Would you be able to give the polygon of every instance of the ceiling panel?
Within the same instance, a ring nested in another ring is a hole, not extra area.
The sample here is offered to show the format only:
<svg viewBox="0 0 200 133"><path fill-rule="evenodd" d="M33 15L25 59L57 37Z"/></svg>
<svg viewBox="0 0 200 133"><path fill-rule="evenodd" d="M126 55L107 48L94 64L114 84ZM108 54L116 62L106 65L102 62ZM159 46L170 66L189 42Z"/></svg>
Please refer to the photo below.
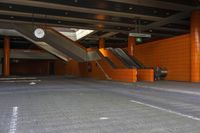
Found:
<svg viewBox="0 0 200 133"><path fill-rule="evenodd" d="M119 12L133 13L138 14L148 15L152 16L163 17L167 17L175 14L179 12L175 8L174 10L170 10L162 9L158 7L157 8L141 6L137 5L121 3L117 2L114 2L102 0L101 1L95 0L66 0L68 1L60 0L52 1L46 0L41 1L43 2L48 2L57 4L68 5L80 7L91 8L99 9L108 10ZM39 1L41 0L33 0L35 1Z"/></svg>
<svg viewBox="0 0 200 133"><path fill-rule="evenodd" d="M9 22L12 20L28 22L33 24L37 22L45 24L51 24L56 25L62 27L74 27L94 29L99 31L90 36L93 37L99 37L107 33L112 32L117 32L118 34L109 37L107 42L110 44L113 42L113 44L123 44L119 40L127 39L129 32L133 32L136 26L136 20L140 20L141 32L146 32L152 34L153 37L149 40L166 37L179 35L181 34L188 33L190 28L189 23L190 19L190 15L192 11L194 5L194 11L198 5L199 7L199 0L154 0L163 3L162 6L152 4L148 7L148 0L143 2L143 4L135 2L132 4L130 0L119 1L100 0L56 0L52 1L46 0L38 0L26 1L27 6L22 2L23 0L16 1L8 0L0 0L0 18ZM84 46L93 46L99 44L94 40L80 40L85 42ZM168 4L168 7L164 8L165 2L174 3L176 4ZM28 2L35 2L38 4L28 4ZM50 7L45 5L50 3L52 6ZM42 2L44 2L44 5L38 5ZM177 6L178 4L180 8L172 8ZM174 5L173 7L169 8L169 5ZM40 17L36 16L41 13ZM65 6L72 8L65 8ZM186 7L183 9L180 7ZM146 38L145 41L149 41ZM61 6L54 6L59 5Z"/></svg>
<svg viewBox="0 0 200 133"><path fill-rule="evenodd" d="M200 3L200 1L198 0L158 0L161 1L168 2L180 4L194 6L198 6Z"/></svg>
<svg viewBox="0 0 200 133"><path fill-rule="evenodd" d="M44 17L48 18L48 15L51 15L63 17L68 17L79 18L90 19L104 21L121 22L121 23L134 24L136 20L136 18L132 18L120 17L104 15L88 13L82 13L77 11L77 12L63 10L51 9L46 8L42 8L31 6L25 6L13 4L9 4L1 3L0 5L0 9L6 11L13 11L22 12L31 13L33 16L34 18L34 14L42 14L46 15ZM140 19L142 25L147 25L155 21Z"/></svg>
<svg viewBox="0 0 200 133"><path fill-rule="evenodd" d="M181 29L187 30L191 27L188 25L183 25L174 23L169 23L169 24L162 26L164 27L171 28L174 29L172 28Z"/></svg>

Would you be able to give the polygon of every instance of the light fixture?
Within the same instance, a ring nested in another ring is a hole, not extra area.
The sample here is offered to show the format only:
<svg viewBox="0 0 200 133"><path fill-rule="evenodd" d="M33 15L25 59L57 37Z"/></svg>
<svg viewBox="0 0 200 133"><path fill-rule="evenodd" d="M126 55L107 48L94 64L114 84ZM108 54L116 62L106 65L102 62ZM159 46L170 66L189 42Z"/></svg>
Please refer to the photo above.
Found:
<svg viewBox="0 0 200 133"><path fill-rule="evenodd" d="M96 27L100 29L103 29L104 27L104 25L102 24L97 24Z"/></svg>
<svg viewBox="0 0 200 133"><path fill-rule="evenodd" d="M154 10L153 13L156 14L159 12L156 10Z"/></svg>
<svg viewBox="0 0 200 133"><path fill-rule="evenodd" d="M143 21L143 24L147 24L148 22L147 21Z"/></svg>
<svg viewBox="0 0 200 133"><path fill-rule="evenodd" d="M99 20L105 20L106 18L106 16L104 15L98 14L100 15L96 15L95 18Z"/></svg>
<svg viewBox="0 0 200 133"><path fill-rule="evenodd" d="M169 16L171 14L168 12L165 14Z"/></svg>
<svg viewBox="0 0 200 133"><path fill-rule="evenodd" d="M137 43L142 43L142 38L141 37L137 37L136 40Z"/></svg>
<svg viewBox="0 0 200 133"><path fill-rule="evenodd" d="M41 28L37 28L34 30L34 34L36 38L40 39L44 37L45 35L45 31Z"/></svg>
<svg viewBox="0 0 200 133"><path fill-rule="evenodd" d="M134 7L129 7L129 10L132 10L133 8Z"/></svg>

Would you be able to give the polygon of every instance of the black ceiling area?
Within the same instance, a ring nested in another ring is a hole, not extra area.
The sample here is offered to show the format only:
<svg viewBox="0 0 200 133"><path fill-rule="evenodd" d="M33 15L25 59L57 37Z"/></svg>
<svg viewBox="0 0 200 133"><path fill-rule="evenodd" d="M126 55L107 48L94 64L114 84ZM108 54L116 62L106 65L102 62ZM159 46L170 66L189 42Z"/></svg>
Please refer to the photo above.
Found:
<svg viewBox="0 0 200 133"><path fill-rule="evenodd" d="M139 21L140 32L150 34L153 36L148 39L144 39L144 42L158 39L167 38L187 33L189 33L190 29L190 15L193 10L199 9L200 4L200 0L56 0L52 1L48 0L0 0L0 21L5 21L9 23L13 22L28 23L33 23L46 24L50 26L66 27L70 28L91 29L95 30L95 32L84 38L79 41L86 47L98 47L98 39L102 37L106 38L106 46L111 47L122 47L127 45L127 40L129 32L136 32L137 22ZM26 48L30 48L32 44L23 38L11 37L13 42L15 42L12 47ZM2 37L0 37L0 41L2 42ZM13 41L13 38L17 39Z"/></svg>

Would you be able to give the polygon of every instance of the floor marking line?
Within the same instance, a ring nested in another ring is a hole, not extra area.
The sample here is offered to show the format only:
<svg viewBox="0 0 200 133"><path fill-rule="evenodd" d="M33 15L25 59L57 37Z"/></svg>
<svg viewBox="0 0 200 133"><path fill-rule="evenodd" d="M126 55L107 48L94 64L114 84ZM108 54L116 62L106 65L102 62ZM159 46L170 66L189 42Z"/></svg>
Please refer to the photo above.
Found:
<svg viewBox="0 0 200 133"><path fill-rule="evenodd" d="M41 80L17 80L13 81L0 81L0 82L5 83L19 83L32 82L41 82Z"/></svg>
<svg viewBox="0 0 200 133"><path fill-rule="evenodd" d="M16 131L17 124L18 114L18 107L13 107L13 109L10 123L9 133L15 133Z"/></svg>
<svg viewBox="0 0 200 133"><path fill-rule="evenodd" d="M15 78L0 78L0 80L26 80L31 79L29 80L33 79L33 80L38 78L34 77L17 77Z"/></svg>
<svg viewBox="0 0 200 133"><path fill-rule="evenodd" d="M98 119L103 120L108 120L110 118L106 117L101 117Z"/></svg>
<svg viewBox="0 0 200 133"><path fill-rule="evenodd" d="M200 121L200 118L192 116L177 112L163 108L159 107L149 104L148 104L141 102L133 100L130 100L130 102L136 103L142 105L150 107L156 109L164 111L169 113L178 115L184 117L199 121Z"/></svg>
<svg viewBox="0 0 200 133"><path fill-rule="evenodd" d="M199 97L200 93L199 92L195 92L183 90L179 90L175 89L177 90L173 89L167 89L169 88L165 89L167 88L163 88L148 86L142 85L138 85L138 87L147 88L149 88L153 90L156 90L168 92L173 92L185 94L198 95Z"/></svg>

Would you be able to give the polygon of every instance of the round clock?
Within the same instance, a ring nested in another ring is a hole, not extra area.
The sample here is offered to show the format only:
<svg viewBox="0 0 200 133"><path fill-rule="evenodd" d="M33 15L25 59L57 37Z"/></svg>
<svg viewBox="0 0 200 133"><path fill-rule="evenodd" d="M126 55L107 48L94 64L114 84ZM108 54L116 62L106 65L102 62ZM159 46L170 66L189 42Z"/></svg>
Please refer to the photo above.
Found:
<svg viewBox="0 0 200 133"><path fill-rule="evenodd" d="M35 37L40 39L44 37L45 35L45 31L43 29L39 28L35 29L34 33Z"/></svg>

